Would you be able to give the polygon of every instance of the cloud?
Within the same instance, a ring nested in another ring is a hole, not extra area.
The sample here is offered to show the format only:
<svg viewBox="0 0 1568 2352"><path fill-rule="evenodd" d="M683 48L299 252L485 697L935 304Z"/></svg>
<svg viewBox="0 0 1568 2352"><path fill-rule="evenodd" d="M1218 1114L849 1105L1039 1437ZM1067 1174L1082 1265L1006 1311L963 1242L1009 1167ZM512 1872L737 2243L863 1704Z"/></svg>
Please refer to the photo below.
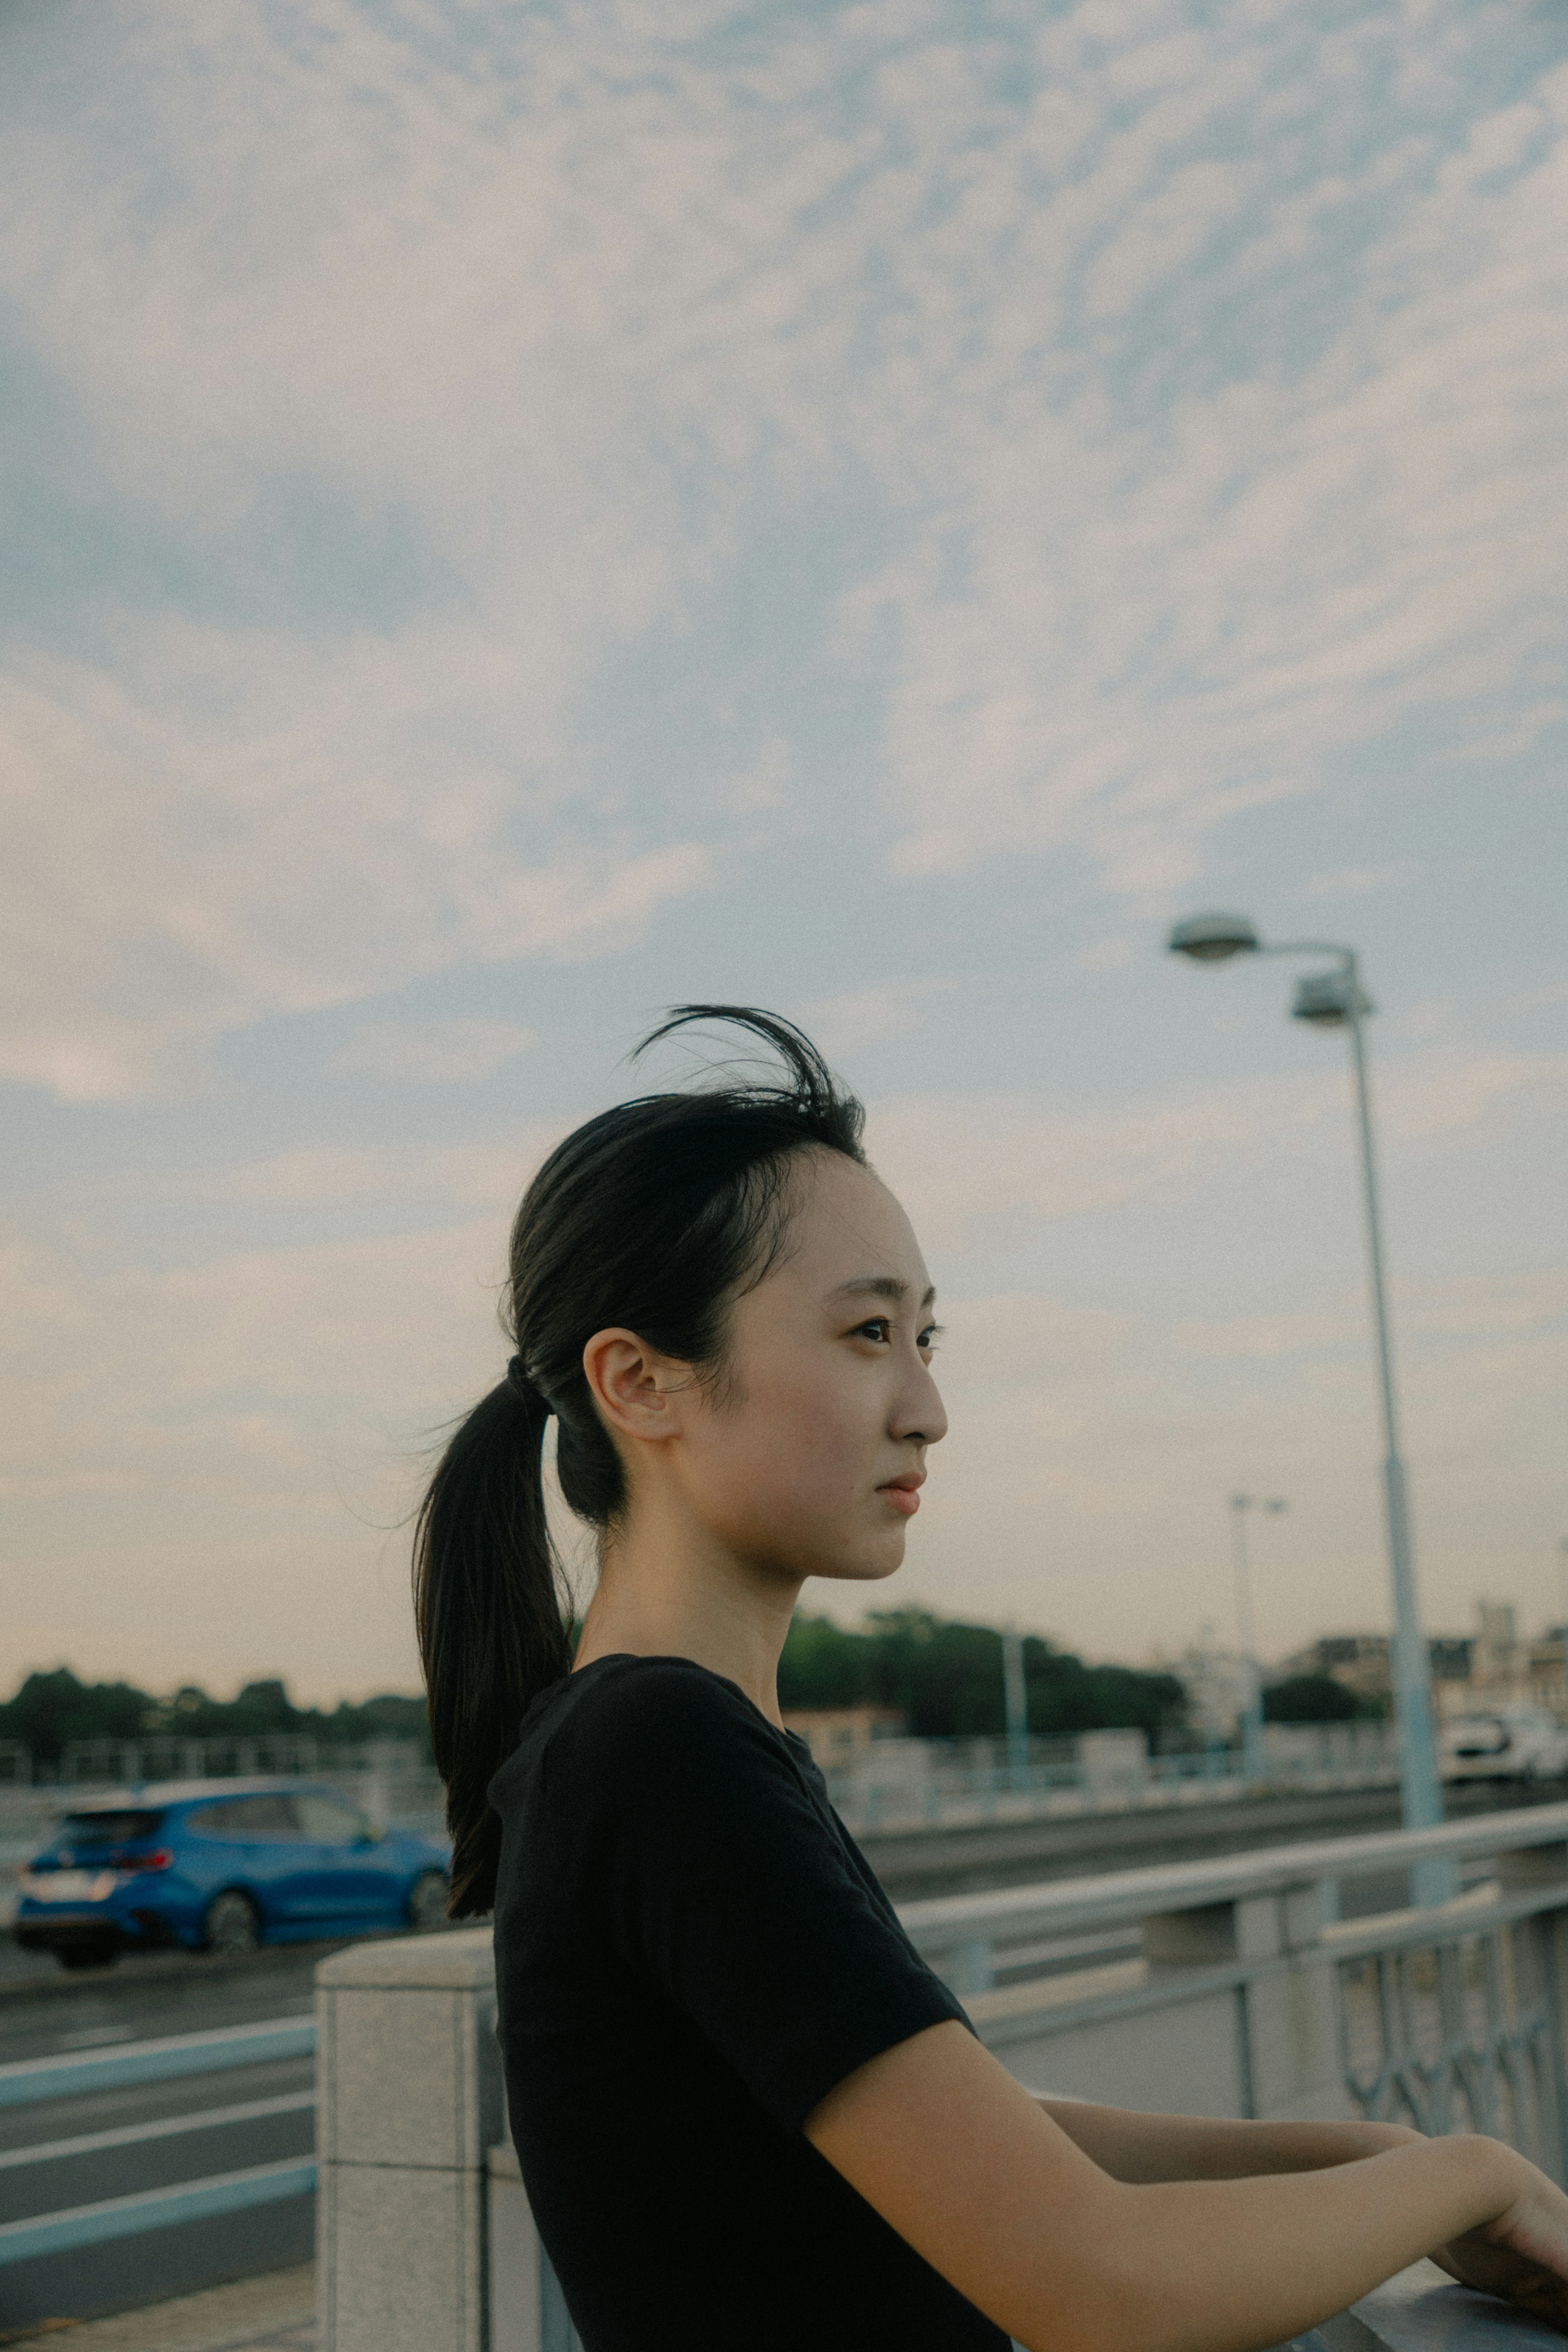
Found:
<svg viewBox="0 0 1568 2352"><path fill-rule="evenodd" d="M621 821L589 831L557 814L503 771L485 730L498 725L517 688L511 666L444 632L404 647L364 638L328 653L287 635L230 633L171 620L126 629L127 677L112 680L80 661L30 656L0 682L0 756L7 763L10 854L0 875L8 1014L0 1074L78 1099L115 1098L182 1078L218 1034L270 1013L353 1002L455 962L580 954L632 937L662 906L712 886L715 859L700 843L643 840Z"/></svg>
<svg viewBox="0 0 1568 2352"><path fill-rule="evenodd" d="M340 1072L367 1075L397 1083L436 1084L472 1082L487 1078L538 1043L537 1032L522 1024L472 1019L455 1019L419 1024L375 1024L356 1030L331 1065Z"/></svg>
<svg viewBox="0 0 1568 2352"><path fill-rule="evenodd" d="M1195 880L1212 830L1239 814L1470 742L1535 760L1561 698L1568 334L1568 72L1542 19L1446 0L1422 18L1364 4L1330 25L1276 5L1124 11L1081 0L1038 24L1001 13L781 10L744 37L720 5L679 19L574 5L453 25L348 0L239 1L217 52L174 11L105 29L78 7L30 30L11 84L0 278L18 333L72 416L70 496L163 547L165 589L97 584L51 660L18 641L0 718L19 797L38 806L43 881L5 912L10 1073L75 1097L133 1094L269 1010L349 1000L472 959L594 952L811 811L810 733L847 709L866 759L856 813L912 878L1051 850L1087 858L1108 888L1143 901ZM720 647L736 610L753 615L737 670Z"/></svg>
<svg viewBox="0 0 1568 2352"><path fill-rule="evenodd" d="M847 1057L870 1045L918 1028L933 999L950 993L957 983L943 977L907 978L816 1000L806 1007L806 1018L811 1034L828 1055Z"/></svg>
<svg viewBox="0 0 1568 2352"><path fill-rule="evenodd" d="M871 1105L866 1140L873 1160L906 1205L930 1257L963 1251L986 1224L1018 1214L1052 1221L1178 1195L1221 1169L1235 1172L1277 1159L1281 1150L1343 1109L1335 1082L1325 1072L1308 1078L1281 1078L1145 1097L1105 1108L1058 1108L1029 1094L935 1094L883 1099Z"/></svg>
<svg viewBox="0 0 1568 2352"><path fill-rule="evenodd" d="M1370 866L1353 866L1315 875L1301 886L1301 896L1312 898L1366 895L1407 884L1418 878L1422 869L1415 860L1402 859Z"/></svg>

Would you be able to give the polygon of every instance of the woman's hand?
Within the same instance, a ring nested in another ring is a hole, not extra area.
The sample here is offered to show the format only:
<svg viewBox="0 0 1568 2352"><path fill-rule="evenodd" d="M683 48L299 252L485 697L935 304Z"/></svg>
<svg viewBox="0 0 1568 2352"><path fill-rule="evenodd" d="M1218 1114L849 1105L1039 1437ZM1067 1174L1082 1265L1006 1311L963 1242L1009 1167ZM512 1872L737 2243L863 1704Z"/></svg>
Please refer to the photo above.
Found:
<svg viewBox="0 0 1568 2352"><path fill-rule="evenodd" d="M1458 2283L1495 2294L1568 2336L1568 2197L1537 2168L1519 2157L1520 2191L1502 2215L1437 2249L1431 2258Z"/></svg>

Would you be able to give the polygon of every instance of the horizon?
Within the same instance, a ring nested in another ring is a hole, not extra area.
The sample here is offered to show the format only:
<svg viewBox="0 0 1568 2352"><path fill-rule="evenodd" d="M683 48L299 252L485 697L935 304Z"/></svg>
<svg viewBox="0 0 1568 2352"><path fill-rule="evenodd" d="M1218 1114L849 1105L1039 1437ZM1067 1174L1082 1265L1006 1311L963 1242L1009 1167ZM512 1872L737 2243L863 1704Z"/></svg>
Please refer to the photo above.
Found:
<svg viewBox="0 0 1568 2352"><path fill-rule="evenodd" d="M381 1699L423 1699L423 1686L367 1686L355 1690L322 1686L297 1688L291 1676L261 1673L236 1685L231 1698L192 1683L145 1690L145 1696L165 1705L185 1688L197 1688L214 1705L233 1705L249 1689L270 1685L281 1685L291 1706L300 1712L329 1712L334 1706L362 1707ZM1138 1655L1093 1654L1087 1664L1120 1665L1148 1673L1174 1669L1189 1658L1209 1655L1218 1661L1241 1655L1218 1635L1207 1644L1203 1637L1214 1628L1199 1624L1178 1649L1167 1650L1156 1643ZM1283 1667L1323 1640L1389 1639L1387 1626L1341 1624L1320 1629L1286 1653L1259 1655L1259 1666L1265 1674ZM1040 1640L1058 1653L1074 1653L1079 1647L1048 1629L1019 1623L1015 1628L981 1618L955 1618L941 1621L1002 1635L1014 1629L1022 1640ZM68 1659L57 1659L52 1664L23 1668L8 1698L0 1696L0 1708L11 1703L29 1677L68 1672L85 1687L110 1682L113 1677L79 1675ZM851 1633L867 1631L878 1612L868 1608L848 1622L827 1611L799 1607L795 1616L823 1616ZM1534 1633L1521 1629L1518 1639L1525 1644L1568 1637L1568 1613L1555 1622L1547 1622ZM1476 1639L1474 1630L1427 1624L1427 1638L1433 1643Z"/></svg>

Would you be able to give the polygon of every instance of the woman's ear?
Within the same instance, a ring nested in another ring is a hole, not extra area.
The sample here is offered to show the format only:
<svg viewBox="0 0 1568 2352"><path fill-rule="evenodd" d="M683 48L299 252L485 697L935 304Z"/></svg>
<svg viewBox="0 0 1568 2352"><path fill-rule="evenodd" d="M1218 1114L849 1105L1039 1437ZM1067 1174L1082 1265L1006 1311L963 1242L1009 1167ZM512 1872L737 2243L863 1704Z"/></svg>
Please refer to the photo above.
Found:
<svg viewBox="0 0 1568 2352"><path fill-rule="evenodd" d="M682 1404L685 1390L691 1385L689 1368L673 1364L629 1329L612 1326L596 1333L585 1346L582 1361L585 1378L599 1412L612 1433L645 1443L659 1443L679 1434L683 1424Z"/></svg>

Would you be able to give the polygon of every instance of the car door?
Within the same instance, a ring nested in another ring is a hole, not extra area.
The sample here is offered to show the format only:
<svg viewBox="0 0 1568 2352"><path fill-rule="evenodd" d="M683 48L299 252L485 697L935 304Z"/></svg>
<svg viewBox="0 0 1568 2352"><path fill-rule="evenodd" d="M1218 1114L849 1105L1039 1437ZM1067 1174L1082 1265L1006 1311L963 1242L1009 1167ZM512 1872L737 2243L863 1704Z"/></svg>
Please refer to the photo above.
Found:
<svg viewBox="0 0 1568 2352"><path fill-rule="evenodd" d="M357 1809L333 1793L301 1790L292 1802L312 1855L311 1916L350 1924L387 1924L401 1918L402 1889L381 1843Z"/></svg>
<svg viewBox="0 0 1568 2352"><path fill-rule="evenodd" d="M291 1868L298 1854L298 1833L287 1796L271 1793L237 1795L196 1807L186 1817L185 1827L193 1835L188 1852L204 1903L223 1887L238 1886L255 1895L267 1927L287 1923L290 1916Z"/></svg>
<svg viewBox="0 0 1568 2352"><path fill-rule="evenodd" d="M302 1842L291 1796L282 1791L246 1795L229 1801L227 1810L235 1823L246 1875L256 1891L268 1920L285 1927L300 1920L303 1895Z"/></svg>

